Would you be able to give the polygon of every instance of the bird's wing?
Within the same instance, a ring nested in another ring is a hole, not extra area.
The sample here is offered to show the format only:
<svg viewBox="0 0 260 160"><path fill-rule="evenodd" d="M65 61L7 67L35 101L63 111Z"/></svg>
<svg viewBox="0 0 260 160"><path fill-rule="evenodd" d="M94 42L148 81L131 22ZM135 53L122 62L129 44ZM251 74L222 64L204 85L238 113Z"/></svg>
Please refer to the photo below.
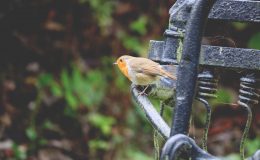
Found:
<svg viewBox="0 0 260 160"><path fill-rule="evenodd" d="M151 60L144 58L135 58L137 59L133 59L133 62L131 66L133 70L139 73L142 73L147 74L153 76L162 75L160 74L161 72L161 68L159 64Z"/></svg>
<svg viewBox="0 0 260 160"><path fill-rule="evenodd" d="M172 75L166 71L157 63L149 59L143 58L136 58L132 64L134 64L135 65L131 65L133 70L134 70L139 73L143 73L152 76L161 76L168 77L172 79L176 80L176 77Z"/></svg>

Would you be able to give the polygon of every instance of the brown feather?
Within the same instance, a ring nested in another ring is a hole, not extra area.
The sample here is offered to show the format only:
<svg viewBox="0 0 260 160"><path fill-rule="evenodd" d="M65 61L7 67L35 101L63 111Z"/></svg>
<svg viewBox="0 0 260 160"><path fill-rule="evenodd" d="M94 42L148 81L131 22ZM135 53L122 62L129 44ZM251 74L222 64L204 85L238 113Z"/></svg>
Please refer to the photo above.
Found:
<svg viewBox="0 0 260 160"><path fill-rule="evenodd" d="M160 64L153 61L152 60L140 57L134 57L129 60L129 64L133 70L137 72L146 74L152 76L161 76L170 78L174 80L176 80L176 77L172 75L163 69L160 65Z"/></svg>

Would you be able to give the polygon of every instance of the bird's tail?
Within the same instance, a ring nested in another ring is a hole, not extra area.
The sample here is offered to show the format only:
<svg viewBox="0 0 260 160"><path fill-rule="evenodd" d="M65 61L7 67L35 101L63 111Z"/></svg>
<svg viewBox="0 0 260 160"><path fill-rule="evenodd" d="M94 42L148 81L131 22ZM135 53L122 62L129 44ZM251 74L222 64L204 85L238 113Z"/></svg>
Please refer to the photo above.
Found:
<svg viewBox="0 0 260 160"><path fill-rule="evenodd" d="M173 80L177 80L177 77L171 74L170 73L163 70L162 73L163 71L163 76L166 77L167 77Z"/></svg>

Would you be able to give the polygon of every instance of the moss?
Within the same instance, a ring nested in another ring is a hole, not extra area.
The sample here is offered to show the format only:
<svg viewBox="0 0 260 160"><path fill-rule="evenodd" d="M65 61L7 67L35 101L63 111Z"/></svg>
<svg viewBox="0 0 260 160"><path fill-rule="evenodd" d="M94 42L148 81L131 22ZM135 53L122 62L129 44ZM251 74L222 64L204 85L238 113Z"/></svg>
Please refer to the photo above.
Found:
<svg viewBox="0 0 260 160"><path fill-rule="evenodd" d="M183 44L182 39L179 39L179 42L177 50L177 62L180 62L183 49Z"/></svg>

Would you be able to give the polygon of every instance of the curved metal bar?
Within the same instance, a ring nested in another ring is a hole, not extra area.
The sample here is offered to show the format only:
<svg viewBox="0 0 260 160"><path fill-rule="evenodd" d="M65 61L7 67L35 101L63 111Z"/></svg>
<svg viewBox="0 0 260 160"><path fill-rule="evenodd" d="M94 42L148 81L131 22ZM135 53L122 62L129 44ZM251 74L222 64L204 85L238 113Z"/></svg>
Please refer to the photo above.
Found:
<svg viewBox="0 0 260 160"><path fill-rule="evenodd" d="M158 139L158 134L159 134L157 130L154 129L153 132L153 139L155 151L155 154L156 160L159 160L160 156L160 145ZM161 100L160 102L160 116L163 117L163 116L165 105Z"/></svg>
<svg viewBox="0 0 260 160"><path fill-rule="evenodd" d="M152 104L148 98L144 95L140 95L138 90L136 88L132 83L131 88L132 95L134 99L139 105L143 110L144 111L146 116L150 122L153 127L162 135L162 137L166 139L169 138L170 134L170 129L167 123L165 122L157 111Z"/></svg>
<svg viewBox="0 0 260 160"><path fill-rule="evenodd" d="M238 104L245 108L247 111L247 119L245 127L241 138L240 145L240 155L242 160L246 159L243 157L245 157L244 155L245 141L247 138L249 130L251 125L252 119L252 112L250 106L247 104L239 101Z"/></svg>
<svg viewBox="0 0 260 160"><path fill-rule="evenodd" d="M213 156L200 148L197 146L194 140L187 136L182 134L176 134L168 139L168 140L165 144L162 150L162 154L161 155L160 160L176 160L184 157L181 156L185 156L189 155L191 157L185 157L185 159L189 159L190 158L193 160L219 160L223 159L224 160L226 158L220 158ZM259 160L260 158L260 150L257 150L254 154L253 156L247 158L247 160Z"/></svg>
<svg viewBox="0 0 260 160"><path fill-rule="evenodd" d="M200 98L195 98L199 101L203 104L204 104L204 106L206 109L207 114L206 115L205 125L204 130L202 142L202 148L207 151L207 147L208 131L210 126L211 112L211 108L207 100Z"/></svg>
<svg viewBox="0 0 260 160"><path fill-rule="evenodd" d="M171 132L171 136L175 135L179 133L186 134L188 133L190 114L191 116L191 108L194 96L195 87L197 79L197 75L199 59L199 55L201 46L201 42L207 18L210 10L214 4L215 0L197 0L192 7L192 11L190 15L190 18L187 25L187 31L185 35L184 41L183 52L180 63L178 67L177 77L178 77L177 81L176 94L176 103L175 110L173 116L173 120Z"/></svg>
<svg viewBox="0 0 260 160"><path fill-rule="evenodd" d="M245 159L244 158L245 141L248 135L249 130L251 125L252 119L252 112L251 107L255 105L256 104L258 104L259 100L258 85L259 80L257 79L255 74L254 73L252 74L248 74L244 77L240 78L239 100L238 103L238 104L246 109L247 113L247 120L245 126L240 143L240 153L241 159Z"/></svg>
<svg viewBox="0 0 260 160"><path fill-rule="evenodd" d="M162 154L160 160L166 160L164 159L173 160L183 158L183 156L188 156L190 157L185 157L186 159L191 158L195 160L200 160L204 159L211 160L219 160L219 158L213 156L208 153L197 146L194 140L187 136L182 134L177 134L168 139L168 140L165 144L162 150Z"/></svg>

